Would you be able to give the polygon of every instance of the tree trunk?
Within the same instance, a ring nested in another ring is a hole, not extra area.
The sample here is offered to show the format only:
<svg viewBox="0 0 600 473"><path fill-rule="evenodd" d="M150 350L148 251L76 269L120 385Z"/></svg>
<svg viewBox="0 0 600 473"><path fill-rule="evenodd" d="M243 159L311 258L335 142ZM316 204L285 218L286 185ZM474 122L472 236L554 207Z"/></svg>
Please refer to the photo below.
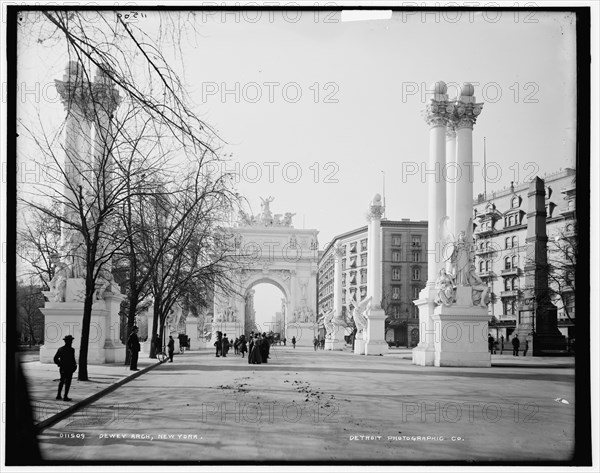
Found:
<svg viewBox="0 0 600 473"><path fill-rule="evenodd" d="M83 381L88 381L88 375L87 364L89 341L89 336L91 321L92 310L95 285L91 274L94 269L90 269L87 271L86 282L86 295L84 303L80 348L78 374L78 380Z"/></svg>
<svg viewBox="0 0 600 473"><path fill-rule="evenodd" d="M136 290L135 286L134 289L130 288L129 307L127 318L126 331L126 335L125 340L128 340L135 322L135 318L138 304L139 300L139 294ZM131 355L129 350L126 350L125 365L129 365L131 361Z"/></svg>

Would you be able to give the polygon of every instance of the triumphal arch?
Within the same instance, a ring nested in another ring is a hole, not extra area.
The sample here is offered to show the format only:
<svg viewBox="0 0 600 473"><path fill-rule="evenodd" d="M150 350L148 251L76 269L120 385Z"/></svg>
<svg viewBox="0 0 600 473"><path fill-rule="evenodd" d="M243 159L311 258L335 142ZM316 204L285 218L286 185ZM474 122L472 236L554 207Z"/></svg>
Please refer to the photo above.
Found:
<svg viewBox="0 0 600 473"><path fill-rule="evenodd" d="M231 338L254 331L267 332L271 330L290 340L295 337L299 345L311 345L317 330L317 306L316 302L318 250L317 229L296 229L292 222L294 214L290 212L273 214L270 207L274 197L261 198L262 212L258 215L250 215L240 210L237 224L228 230L232 233L235 249L240 263L231 278L232 286L229 291L215 289L212 328L212 332L221 331ZM270 283L279 288L283 294L280 314L267 314L268 318L273 317L272 322L257 324L254 306L254 292L253 287L261 283Z"/></svg>

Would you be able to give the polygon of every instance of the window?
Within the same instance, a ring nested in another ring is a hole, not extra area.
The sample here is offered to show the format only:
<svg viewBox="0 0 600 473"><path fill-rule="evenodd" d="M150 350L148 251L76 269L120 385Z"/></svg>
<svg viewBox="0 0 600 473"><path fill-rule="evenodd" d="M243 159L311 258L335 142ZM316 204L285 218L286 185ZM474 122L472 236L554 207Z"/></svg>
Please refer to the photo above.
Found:
<svg viewBox="0 0 600 473"><path fill-rule="evenodd" d="M361 270L361 284L363 284L367 282L367 270L365 269L366 270Z"/></svg>
<svg viewBox="0 0 600 473"><path fill-rule="evenodd" d="M392 280L400 280L401 276L401 272L400 268L393 268L392 271Z"/></svg>
<svg viewBox="0 0 600 473"><path fill-rule="evenodd" d="M342 259L342 270L345 270L346 268L346 259L344 259L346 258Z"/></svg>
<svg viewBox="0 0 600 473"><path fill-rule="evenodd" d="M518 238L517 236L513 236L511 240L511 247L513 248L518 247Z"/></svg>
<svg viewBox="0 0 600 473"><path fill-rule="evenodd" d="M351 273L350 271L350 284L352 285L356 285L356 271L352 271Z"/></svg>
<svg viewBox="0 0 600 473"><path fill-rule="evenodd" d="M514 290L518 290L518 278L514 277L516 278L512 278L511 285L511 289Z"/></svg>
<svg viewBox="0 0 600 473"><path fill-rule="evenodd" d="M416 286L413 286L412 291L413 289L413 293L412 295L413 300L418 299L419 297L420 292L420 288Z"/></svg>
<svg viewBox="0 0 600 473"><path fill-rule="evenodd" d="M511 278L505 278L504 284L504 288L506 292L507 291L511 290L511 286L510 281Z"/></svg>
<svg viewBox="0 0 600 473"><path fill-rule="evenodd" d="M479 263L479 272L482 273L485 271L485 262L486 261L482 260Z"/></svg>
<svg viewBox="0 0 600 473"><path fill-rule="evenodd" d="M518 266L518 257L515 255L511 257L512 268L517 268Z"/></svg>
<svg viewBox="0 0 600 473"><path fill-rule="evenodd" d="M412 279L415 280L420 280L421 278L421 273L420 268L413 268L412 271Z"/></svg>
<svg viewBox="0 0 600 473"><path fill-rule="evenodd" d="M364 286L360 288L360 290L361 300L365 298L367 294L367 288Z"/></svg>
<svg viewBox="0 0 600 473"><path fill-rule="evenodd" d="M396 305L393 305L392 308L392 313L395 318L399 318L400 316L400 306Z"/></svg>
<svg viewBox="0 0 600 473"><path fill-rule="evenodd" d="M347 247L348 246L344 245L342 247L342 252L343 256L346 256L347 252Z"/></svg>
<svg viewBox="0 0 600 473"><path fill-rule="evenodd" d="M360 243L361 243L361 251L367 251L367 239L362 239Z"/></svg>
<svg viewBox="0 0 600 473"><path fill-rule="evenodd" d="M510 237L506 237L505 240L505 249L509 249L510 247L510 241L511 241Z"/></svg>
<svg viewBox="0 0 600 473"><path fill-rule="evenodd" d="M357 251L357 244L358 243L354 242L350 244L350 253L356 253Z"/></svg>
<svg viewBox="0 0 600 473"><path fill-rule="evenodd" d="M514 299L508 299L503 303L504 309L504 314L507 315L515 315L516 311L516 300Z"/></svg>
<svg viewBox="0 0 600 473"><path fill-rule="evenodd" d="M367 254L362 254L361 257L361 266L366 266L367 264Z"/></svg>
<svg viewBox="0 0 600 473"><path fill-rule="evenodd" d="M419 235L413 235L412 238L412 246L415 246L420 247L421 245L421 236Z"/></svg>
<svg viewBox="0 0 600 473"><path fill-rule="evenodd" d="M342 275L342 284L343 286L346 285L346 275L344 272Z"/></svg>
<svg viewBox="0 0 600 473"><path fill-rule="evenodd" d="M421 260L421 256L420 252L413 252L413 262L420 262Z"/></svg>
<svg viewBox="0 0 600 473"><path fill-rule="evenodd" d="M394 286L392 289L392 299L396 300L400 299L400 287L398 286Z"/></svg>
<svg viewBox="0 0 600 473"><path fill-rule="evenodd" d="M392 245L395 246L401 246L401 236L399 235L393 235L392 238Z"/></svg>
<svg viewBox="0 0 600 473"><path fill-rule="evenodd" d="M400 252L398 251L393 251L392 254L392 261L395 262L400 262Z"/></svg>
<svg viewBox="0 0 600 473"><path fill-rule="evenodd" d="M504 261L505 262L504 267L505 270L511 269L511 259L510 257L506 257Z"/></svg>
<svg viewBox="0 0 600 473"><path fill-rule="evenodd" d="M350 268L356 268L357 257L355 256L354 256L350 258Z"/></svg>
<svg viewBox="0 0 600 473"><path fill-rule="evenodd" d="M511 201L511 208L518 208L519 206L519 200L520 200L518 196L514 196Z"/></svg>

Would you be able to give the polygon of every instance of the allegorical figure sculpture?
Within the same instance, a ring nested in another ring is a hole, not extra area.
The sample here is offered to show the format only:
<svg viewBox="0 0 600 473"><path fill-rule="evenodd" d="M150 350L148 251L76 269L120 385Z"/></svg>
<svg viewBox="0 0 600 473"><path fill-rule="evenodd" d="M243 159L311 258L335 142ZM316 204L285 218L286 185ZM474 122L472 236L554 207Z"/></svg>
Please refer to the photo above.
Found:
<svg viewBox="0 0 600 473"><path fill-rule="evenodd" d="M335 328L333 322L334 313L334 309L332 309L324 313L323 319L323 323L326 330L326 339L332 339Z"/></svg>
<svg viewBox="0 0 600 473"><path fill-rule="evenodd" d="M476 266L473 264L471 264L467 276L468 283L472 289L472 297L473 305L478 305L481 307L487 307L487 302L486 300L488 296L489 288L482 280L478 275L476 271Z"/></svg>
<svg viewBox="0 0 600 473"><path fill-rule="evenodd" d="M439 305L443 305L448 306L452 305L454 301L454 282L450 275L447 274L445 269L443 268L439 270L439 275L435 283L435 287L437 290L437 295L434 302Z"/></svg>
<svg viewBox="0 0 600 473"><path fill-rule="evenodd" d="M45 292L44 295L48 298L50 302L65 302L66 294L66 289L68 274L68 268L66 264L60 261L55 261L55 270L53 278L50 280L49 284L50 290Z"/></svg>
<svg viewBox="0 0 600 473"><path fill-rule="evenodd" d="M458 238L454 245L454 247L450 261L452 269L452 275L457 286L465 286L469 285L468 279L469 267L471 264L471 245L465 240L465 232L461 231L458 236Z"/></svg>
<svg viewBox="0 0 600 473"><path fill-rule="evenodd" d="M371 296L356 304L356 299L354 299L355 305L352 314L353 319L355 324L357 328L357 336L361 333L364 340L364 335L366 332L368 321L367 316L366 318L365 313L372 299Z"/></svg>

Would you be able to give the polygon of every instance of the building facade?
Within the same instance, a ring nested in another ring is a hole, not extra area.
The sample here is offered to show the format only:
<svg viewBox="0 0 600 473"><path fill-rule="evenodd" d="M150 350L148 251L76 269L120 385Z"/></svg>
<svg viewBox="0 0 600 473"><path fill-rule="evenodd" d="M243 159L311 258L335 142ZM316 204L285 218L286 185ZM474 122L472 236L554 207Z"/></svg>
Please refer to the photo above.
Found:
<svg viewBox="0 0 600 473"><path fill-rule="evenodd" d="M527 230L527 215L534 210L528 208L528 182L486 195L480 194L474 202L474 232L476 251L475 263L480 276L490 287L491 303L487 306L491 317L490 332L495 338L503 337L508 342L518 323L519 308L522 304L525 280L525 266L534 262L528 261ZM576 245L575 198L575 170L569 168L543 177L545 188L546 231L548 238L547 250L549 269L549 281L551 296L558 310L558 328L563 335L568 338L573 336L575 313L574 280L570 280L570 274L574 269Z"/></svg>
<svg viewBox="0 0 600 473"><path fill-rule="evenodd" d="M419 293L426 283L427 275L426 247L427 239L427 222L405 219L398 221L381 219L382 251L382 307L387 315L386 332L386 339L388 343L411 347L418 343L418 311L413 301L419 298ZM347 321L351 321L350 313L354 300L359 301L367 297L367 272L368 240L367 225L336 236L325 249L319 260L317 281L318 293L317 308L320 315L334 307L334 249L338 244L342 252L341 268L342 290L341 297L342 311Z"/></svg>

